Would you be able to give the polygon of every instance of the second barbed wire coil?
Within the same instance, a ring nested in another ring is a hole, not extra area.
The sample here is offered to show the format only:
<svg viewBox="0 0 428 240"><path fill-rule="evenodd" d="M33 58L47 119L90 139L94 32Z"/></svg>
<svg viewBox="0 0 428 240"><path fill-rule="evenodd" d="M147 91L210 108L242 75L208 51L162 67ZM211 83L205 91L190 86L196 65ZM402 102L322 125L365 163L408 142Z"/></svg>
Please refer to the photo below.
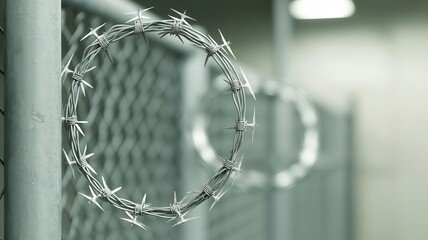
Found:
<svg viewBox="0 0 428 240"><path fill-rule="evenodd" d="M239 157L245 130L255 127L254 123L246 122L246 116L247 102L244 88L248 89L254 97L251 86L241 68L242 79L227 56L229 54L234 57L232 50L220 31L219 31L223 44L218 44L211 36L207 36L192 27L187 20L194 20L184 13L173 10L179 17L170 16L171 19L147 21L143 13L150 9L140 10L133 13L137 16L131 19L125 24L114 25L101 35L96 32L106 24L104 24L91 30L82 40L92 36L96 39L84 50L82 60L75 66L74 70L69 69L72 56L62 71L61 76L62 81L70 74L72 81L68 91L67 102L65 106L63 119L66 126L70 147L70 154L63 150L66 159L71 168L74 164L88 181L91 195L80 194L104 211L102 207L97 200L99 199L108 202L113 206L124 211L128 217L121 219L144 229L148 227L136 219L141 215L160 217L170 221L177 220L174 226L184 223L195 218L186 218L187 213L208 199L214 199L210 210L233 185L233 181L227 185L229 178L233 178L241 171L240 167L243 159ZM161 38L167 35L176 36L182 43L186 40L195 46L205 51L207 55L205 63L211 58L215 61L222 70L230 87L229 91L232 97L237 116L234 127L235 133L233 137L232 146L229 156L220 159L223 164L210 180L202 185L202 189L195 193L187 195L179 201L175 192L172 203L165 207L156 207L146 203L146 194L140 204L123 198L117 194L121 187L116 188L112 190L107 184L105 179L101 176L101 182L96 178L97 173L87 160L95 154L87 153L88 147L81 145L80 140L85 135L80 125L88 122L77 117L79 97L85 96L85 88L93 88L91 84L85 80L85 74L95 68L91 64L97 55L102 51L113 62L113 58L108 51L109 45L129 36L141 34L147 43L146 33L157 32ZM188 196L190 201L185 202Z"/></svg>
<svg viewBox="0 0 428 240"><path fill-rule="evenodd" d="M272 187L280 189L287 189L292 187L300 180L307 176L317 162L319 155L319 120L315 105L312 101L302 89L289 85L270 80L261 81L256 78L253 79L254 87L254 91L259 97L264 96L273 97L281 102L290 104L297 112L303 128L303 139L300 151L296 161L289 167L278 172L271 176L261 171L253 169L245 171L237 181L237 186L246 189L267 189ZM197 152L205 165L212 169L216 169L218 165L216 160L217 155L207 133L209 121L203 111L207 109L199 109L194 120L191 131L192 139ZM269 123L260 123L265 127Z"/></svg>

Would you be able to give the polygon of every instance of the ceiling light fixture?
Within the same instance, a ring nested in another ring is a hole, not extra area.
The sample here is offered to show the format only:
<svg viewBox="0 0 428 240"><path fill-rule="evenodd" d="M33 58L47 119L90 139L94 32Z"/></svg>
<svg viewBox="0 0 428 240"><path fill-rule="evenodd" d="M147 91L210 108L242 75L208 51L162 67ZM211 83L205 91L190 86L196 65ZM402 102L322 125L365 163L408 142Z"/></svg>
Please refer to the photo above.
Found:
<svg viewBox="0 0 428 240"><path fill-rule="evenodd" d="M340 18L344 18L352 16L355 11L355 6L352 0L296 0L290 3L289 9L292 16L297 19L323 19Z"/></svg>

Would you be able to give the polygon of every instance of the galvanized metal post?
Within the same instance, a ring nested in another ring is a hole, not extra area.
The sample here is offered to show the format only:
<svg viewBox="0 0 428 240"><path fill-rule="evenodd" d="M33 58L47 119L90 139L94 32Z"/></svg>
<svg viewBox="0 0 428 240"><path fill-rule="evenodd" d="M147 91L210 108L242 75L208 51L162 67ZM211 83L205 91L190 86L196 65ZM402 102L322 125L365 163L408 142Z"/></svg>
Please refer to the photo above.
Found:
<svg viewBox="0 0 428 240"><path fill-rule="evenodd" d="M275 80L281 83L286 83L288 75L287 56L289 54L292 28L292 20L288 12L289 0L273 0L273 39L275 71ZM278 166L278 161L290 161L293 157L295 153L291 140L295 134L292 127L294 118L292 114L291 106L284 106L278 98L272 107L273 120L272 125L272 147L271 152L274 153L271 160L271 176L276 172L275 166ZM268 217L269 221L268 226L270 236L269 239L276 240L287 240L294 239L293 234L293 210L293 200L290 190L277 189L273 187L268 195Z"/></svg>
<svg viewBox="0 0 428 240"><path fill-rule="evenodd" d="M201 99L202 95L206 93L209 79L209 67L204 68L203 63L206 56L203 51L198 51L195 47L192 52L187 54L183 64L182 79L182 96L183 102L181 107L183 112L181 129L184 129L181 144L181 154L180 164L182 175L180 184L182 192L186 192L190 189L196 189L200 188L200 183L209 178L204 172L201 164L197 164L195 153L189 130L193 124L193 118ZM180 229L180 237L176 239L206 239L208 235L207 231L208 225L207 205L204 204L193 211L193 215L198 216L198 220L188 224L184 224ZM200 31L205 32L202 28Z"/></svg>
<svg viewBox="0 0 428 240"><path fill-rule="evenodd" d="M6 53L5 112L5 182L6 186L5 201L5 239L61 239L61 86L59 77L61 65L61 1L53 0L36 1L20 0L6 0Z"/></svg>

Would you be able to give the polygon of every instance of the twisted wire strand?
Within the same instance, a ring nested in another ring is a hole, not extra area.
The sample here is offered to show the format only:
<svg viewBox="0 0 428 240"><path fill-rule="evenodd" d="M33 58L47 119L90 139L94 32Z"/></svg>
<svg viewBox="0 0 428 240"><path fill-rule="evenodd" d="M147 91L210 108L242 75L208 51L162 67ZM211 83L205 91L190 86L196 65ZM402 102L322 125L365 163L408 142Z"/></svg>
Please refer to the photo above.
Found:
<svg viewBox="0 0 428 240"><path fill-rule="evenodd" d="M70 158L66 155L69 166L76 165L79 171L88 181L92 196L86 196L92 203L100 199L108 202L113 206L133 215L135 218L140 215L147 215L172 220L180 220L174 226L192 219L183 219L187 213L209 199L214 198L213 206L234 184L227 184L232 174L238 172L238 157L241 147L245 129L235 128L230 155L224 160L224 164L214 175L199 191L188 194L178 202L174 191L174 202L168 206L156 207L144 203L145 197L141 204L122 198L108 187L103 177L101 184L95 172L87 161L86 148L82 151L80 140L84 134L79 124L88 123L79 119L77 111L80 94L85 94L85 87L93 87L85 79L85 74L93 69L91 64L97 55L101 52L108 54L108 46L124 38L138 34L137 27L144 33L156 33L161 37L168 35L174 36L184 43L183 39L206 52L221 68L231 88L231 93L237 116L236 123L247 123L245 119L246 109L246 102L244 86L235 68L226 55L225 45L219 45L210 37L194 29L181 14L181 19L176 18L146 22L141 26L142 22L135 21L129 24L118 24L111 27L102 35L92 34L97 38L84 49L82 60L75 67L72 73L72 83L69 88L67 101L64 111L64 119L66 126L71 153Z"/></svg>

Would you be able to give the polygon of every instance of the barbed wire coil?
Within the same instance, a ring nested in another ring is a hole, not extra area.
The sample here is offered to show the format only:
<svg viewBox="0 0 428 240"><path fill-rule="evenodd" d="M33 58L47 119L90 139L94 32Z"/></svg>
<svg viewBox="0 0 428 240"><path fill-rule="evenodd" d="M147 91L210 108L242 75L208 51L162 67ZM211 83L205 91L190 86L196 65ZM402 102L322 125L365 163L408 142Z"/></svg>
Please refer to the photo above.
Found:
<svg viewBox="0 0 428 240"><path fill-rule="evenodd" d="M263 95L275 98L284 103L289 103L297 112L303 127L303 139L301 149L295 162L289 167L269 177L266 173L254 169L246 171L240 178L237 185L243 189L252 188L267 188L274 187L280 189L287 189L293 187L298 180L304 179L313 168L318 159L319 151L319 123L317 111L315 105L303 90L297 87L272 81L264 81L262 83L258 81L254 81L254 92L261 96ZM218 165L217 160L217 155L208 137L207 129L209 122L202 110L204 109L199 109L194 120L191 131L192 139L197 152L205 165L212 169L216 169Z"/></svg>
<svg viewBox="0 0 428 240"><path fill-rule="evenodd" d="M109 203L114 207L124 211L127 217L121 219L146 230L148 227L136 219L141 216L153 216L177 222L173 225L174 227L196 218L185 218L190 211L210 198L214 200L210 208L211 209L233 185L234 181L230 182L228 180L235 177L239 173L243 157L239 158L244 133L250 128L254 129L255 124L246 122L246 111L247 105L245 88L255 97L250 84L242 70L241 77L227 56L235 57L230 47L231 43L225 40L223 34L219 31L222 43L218 44L211 36L207 36L193 28L187 21L194 19L176 10L172 9L178 17L169 15L170 19L148 21L143 14L152 8L149 8L126 14L132 14L137 15L125 23L114 25L101 35L97 33L105 24L92 29L82 40L92 37L96 38L84 50L82 59L74 68L70 70L71 57L61 72L61 82L68 78L68 74L72 76L64 111L63 121L67 130L67 134L70 145L70 154L63 149L66 161L72 170L74 175L73 166L77 168L81 174L85 176L89 184L90 195L79 194L104 211L98 199ZM85 88L94 88L85 78L86 73L96 68L90 65L97 55L103 51L112 63L113 59L108 51L108 47L121 39L138 34L143 36L148 46L147 33L157 33L161 38L167 35L175 36L184 44L186 40L196 47L205 51L207 55L205 63L211 58L215 61L222 70L230 87L230 91L237 114L236 124L233 128L235 132L230 155L220 160L224 163L209 181L202 185L202 189L194 193L189 193L179 201L175 192L173 194L173 202L163 207L156 207L145 202L148 198L145 193L141 204L120 197L119 193L122 187L110 188L105 178L101 175L101 184L98 179L98 175L96 171L87 160L95 153L87 153L88 145L82 146L80 141L85 135L80 125L89 123L78 116L78 105L81 94L85 96Z"/></svg>

